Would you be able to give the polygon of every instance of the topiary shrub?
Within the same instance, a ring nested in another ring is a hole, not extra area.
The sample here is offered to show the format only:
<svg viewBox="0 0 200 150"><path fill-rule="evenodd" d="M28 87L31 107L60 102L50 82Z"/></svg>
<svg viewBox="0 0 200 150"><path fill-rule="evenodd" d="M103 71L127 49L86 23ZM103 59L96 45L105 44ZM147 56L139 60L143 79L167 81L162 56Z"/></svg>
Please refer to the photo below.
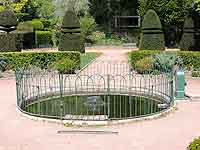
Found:
<svg viewBox="0 0 200 150"><path fill-rule="evenodd" d="M84 52L83 39L81 38L80 31L80 25L78 17L71 11L67 11L65 14L62 25L61 33L59 43L59 51L75 51Z"/></svg>
<svg viewBox="0 0 200 150"><path fill-rule="evenodd" d="M154 61L152 57L146 57L140 60L135 63L135 68L134 68L137 73L142 74L150 73L153 69L153 65Z"/></svg>
<svg viewBox="0 0 200 150"><path fill-rule="evenodd" d="M142 30L140 42L139 47L140 50L164 50L165 48L165 44L164 35L162 30L162 26L160 20L158 16L154 10L148 10L145 16L144 17L142 24Z"/></svg>
<svg viewBox="0 0 200 150"><path fill-rule="evenodd" d="M185 20L184 27L184 29L182 37L180 44L180 49L183 50L191 50L194 44L194 32L195 34L194 27L194 22L192 18L191 17L187 17Z"/></svg>
<svg viewBox="0 0 200 150"><path fill-rule="evenodd" d="M13 12L9 10L5 10L1 12L0 13L0 26L7 28L14 27L12 26L17 26L17 18Z"/></svg>
<svg viewBox="0 0 200 150"><path fill-rule="evenodd" d="M35 34L33 26L31 21L25 21L27 22L22 22L18 24L16 32L20 40L22 49L30 49L35 48Z"/></svg>
<svg viewBox="0 0 200 150"><path fill-rule="evenodd" d="M190 144L187 149L188 150L200 150L200 137L196 139L191 143Z"/></svg>
<svg viewBox="0 0 200 150"><path fill-rule="evenodd" d="M36 34L37 43L36 41L37 44L37 47L52 47L53 45L52 36L52 32L50 31L37 31L35 32Z"/></svg>
<svg viewBox="0 0 200 150"><path fill-rule="evenodd" d="M44 29L44 27L43 23L39 20L32 20L31 22L34 30L36 31L39 30L40 31Z"/></svg>

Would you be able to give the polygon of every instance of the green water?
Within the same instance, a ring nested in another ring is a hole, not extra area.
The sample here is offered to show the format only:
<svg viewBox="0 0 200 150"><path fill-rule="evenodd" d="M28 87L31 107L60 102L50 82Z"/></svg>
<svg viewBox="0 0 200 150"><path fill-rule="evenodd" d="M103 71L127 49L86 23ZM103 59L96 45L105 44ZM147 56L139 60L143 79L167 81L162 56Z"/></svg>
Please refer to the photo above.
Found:
<svg viewBox="0 0 200 150"><path fill-rule="evenodd" d="M64 117L67 115L83 116L85 115L90 116L101 115L105 115L110 119L116 119L134 117L138 117L144 115L151 114L162 110L158 107L159 102L157 102L147 98L130 96L111 95L111 96L106 95L104 96L98 96L94 97L88 96L71 96L60 98L53 99L46 101L44 101L36 102L25 107L25 111L35 114L42 115L50 116L56 118ZM96 100L91 100L91 99L95 99Z"/></svg>

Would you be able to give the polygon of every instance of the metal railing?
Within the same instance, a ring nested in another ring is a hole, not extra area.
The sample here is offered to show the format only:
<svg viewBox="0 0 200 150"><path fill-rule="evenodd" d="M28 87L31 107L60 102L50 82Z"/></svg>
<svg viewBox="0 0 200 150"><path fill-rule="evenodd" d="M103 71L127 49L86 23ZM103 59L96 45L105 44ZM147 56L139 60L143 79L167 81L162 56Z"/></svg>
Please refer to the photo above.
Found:
<svg viewBox="0 0 200 150"><path fill-rule="evenodd" d="M156 75L152 74L145 74L143 75L132 72L128 64L124 63L125 64L100 64L96 62L76 74L61 74L56 71L52 71L50 72L42 70L20 70L16 71L17 101L18 108L23 112L34 116L52 118L65 120L92 120L99 121L103 120L122 119L133 118L146 116L158 113L169 108L173 103L173 95L174 91L173 78L173 74L167 73L161 73Z"/></svg>

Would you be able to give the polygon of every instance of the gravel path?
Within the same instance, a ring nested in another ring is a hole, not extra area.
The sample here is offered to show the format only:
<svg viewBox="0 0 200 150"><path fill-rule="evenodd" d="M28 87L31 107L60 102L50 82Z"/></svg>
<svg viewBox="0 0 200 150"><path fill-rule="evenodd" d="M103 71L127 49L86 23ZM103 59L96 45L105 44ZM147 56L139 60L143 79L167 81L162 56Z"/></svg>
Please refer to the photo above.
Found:
<svg viewBox="0 0 200 150"><path fill-rule="evenodd" d="M21 116L16 110L16 91L14 78L9 80L0 80L0 150L63 150L61 149L78 150L82 149L89 150L109 150L113 149L118 150L185 150L189 142L195 137L200 136L200 121L199 117L200 111L200 101L191 102L187 101L179 102L177 105L177 110L167 116L155 120L135 122L123 125L118 125L105 127L79 128L66 127L56 124L30 120ZM75 130L73 129L84 130L95 130L114 131L119 133L117 134L57 134L57 130ZM126 58L122 55L125 51L117 53L109 51L108 54L104 54L112 58L117 60ZM191 84L190 86L191 90L193 88Z"/></svg>

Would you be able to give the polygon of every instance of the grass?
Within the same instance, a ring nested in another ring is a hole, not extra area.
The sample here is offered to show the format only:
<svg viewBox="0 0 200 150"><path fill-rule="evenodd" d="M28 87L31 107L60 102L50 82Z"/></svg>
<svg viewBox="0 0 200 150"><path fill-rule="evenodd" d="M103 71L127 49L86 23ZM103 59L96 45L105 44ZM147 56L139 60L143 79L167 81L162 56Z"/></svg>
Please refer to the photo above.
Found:
<svg viewBox="0 0 200 150"><path fill-rule="evenodd" d="M100 53L90 52L92 53L89 53L81 54L81 62L80 67L83 68L93 61L94 60L102 54Z"/></svg>

